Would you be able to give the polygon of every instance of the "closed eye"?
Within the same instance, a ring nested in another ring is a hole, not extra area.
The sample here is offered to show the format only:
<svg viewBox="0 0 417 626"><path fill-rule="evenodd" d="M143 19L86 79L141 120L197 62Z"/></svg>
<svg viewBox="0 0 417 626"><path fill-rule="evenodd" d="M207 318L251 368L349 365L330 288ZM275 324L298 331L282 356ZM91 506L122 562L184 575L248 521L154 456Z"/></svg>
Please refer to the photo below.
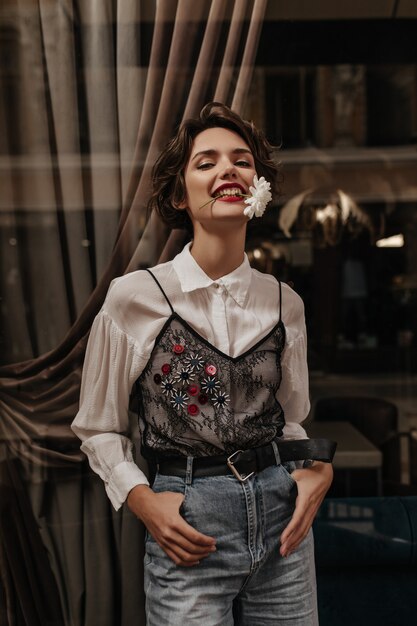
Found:
<svg viewBox="0 0 417 626"><path fill-rule="evenodd" d="M244 159L240 159L234 163L238 167L253 167L251 162L248 161ZM201 170L205 170L210 168L216 165L212 162L202 162L204 163L200 163L197 167L197 169Z"/></svg>

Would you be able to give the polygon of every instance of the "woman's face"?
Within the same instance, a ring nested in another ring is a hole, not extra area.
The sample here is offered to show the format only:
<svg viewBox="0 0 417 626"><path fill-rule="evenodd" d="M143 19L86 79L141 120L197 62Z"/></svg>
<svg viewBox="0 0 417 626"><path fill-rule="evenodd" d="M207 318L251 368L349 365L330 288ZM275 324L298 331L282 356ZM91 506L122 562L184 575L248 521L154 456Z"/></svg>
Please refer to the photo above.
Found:
<svg viewBox="0 0 417 626"><path fill-rule="evenodd" d="M246 142L236 133L227 129L218 127L205 130L196 136L192 148L190 158L186 167L184 176L186 189L186 198L179 208L185 208L188 212L195 228L197 223L204 224L246 223L249 219L243 213L245 206L243 194L249 194L249 186L253 184L253 178L256 173L253 156Z"/></svg>

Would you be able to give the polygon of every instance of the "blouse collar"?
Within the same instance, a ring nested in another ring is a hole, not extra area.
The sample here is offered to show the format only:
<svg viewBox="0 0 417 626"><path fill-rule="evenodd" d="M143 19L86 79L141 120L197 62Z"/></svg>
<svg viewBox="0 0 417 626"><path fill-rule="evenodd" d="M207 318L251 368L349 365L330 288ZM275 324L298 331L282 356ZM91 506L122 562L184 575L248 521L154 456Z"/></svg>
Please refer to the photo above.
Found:
<svg viewBox="0 0 417 626"><path fill-rule="evenodd" d="M240 266L231 272L215 280L211 279L198 264L190 252L191 241L184 248L173 260L173 267L178 276L181 286L182 291L185 293L209 287L215 284L223 285L232 298L236 301L239 306L243 307L251 281L252 273L252 269L249 263L246 253L244 253L244 259Z"/></svg>

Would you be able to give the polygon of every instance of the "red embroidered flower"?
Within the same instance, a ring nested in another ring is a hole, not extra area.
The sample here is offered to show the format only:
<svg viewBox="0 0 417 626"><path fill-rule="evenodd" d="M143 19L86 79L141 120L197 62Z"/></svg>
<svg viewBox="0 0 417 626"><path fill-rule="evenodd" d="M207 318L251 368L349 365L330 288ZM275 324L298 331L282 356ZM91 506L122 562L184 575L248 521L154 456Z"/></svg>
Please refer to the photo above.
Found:
<svg viewBox="0 0 417 626"><path fill-rule="evenodd" d="M173 352L177 354L180 354L184 352L184 346L180 344L175 344L173 347Z"/></svg>
<svg viewBox="0 0 417 626"><path fill-rule="evenodd" d="M200 389L199 385L195 384L192 384L188 386L187 390L190 396L195 396L199 393Z"/></svg>
<svg viewBox="0 0 417 626"><path fill-rule="evenodd" d="M168 374L171 370L171 368L170 364L166 363L162 365L161 369L164 374Z"/></svg>
<svg viewBox="0 0 417 626"><path fill-rule="evenodd" d="M199 409L197 405L195 404L189 404L187 408L189 414L193 416L197 415L199 413Z"/></svg>
<svg viewBox="0 0 417 626"><path fill-rule="evenodd" d="M207 364L205 367L205 371L207 375L213 376L216 374L217 370L216 366L212 364Z"/></svg>
<svg viewBox="0 0 417 626"><path fill-rule="evenodd" d="M208 397L207 395L202 393L202 394L199 395L198 400L201 405L205 405L208 401Z"/></svg>

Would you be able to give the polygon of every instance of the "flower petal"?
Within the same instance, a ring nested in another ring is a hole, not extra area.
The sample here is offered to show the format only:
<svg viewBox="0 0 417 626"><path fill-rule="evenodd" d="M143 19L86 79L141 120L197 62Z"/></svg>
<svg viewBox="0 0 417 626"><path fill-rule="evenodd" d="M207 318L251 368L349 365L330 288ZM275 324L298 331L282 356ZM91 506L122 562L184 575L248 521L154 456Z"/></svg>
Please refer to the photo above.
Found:
<svg viewBox="0 0 417 626"><path fill-rule="evenodd" d="M264 214L266 206L272 199L272 195L270 191L271 186L269 182L268 183L262 175L259 179L255 173L253 180L254 186L250 186L249 188L251 195L244 202L249 206L244 209L244 214L251 219L254 215L260 217Z"/></svg>

